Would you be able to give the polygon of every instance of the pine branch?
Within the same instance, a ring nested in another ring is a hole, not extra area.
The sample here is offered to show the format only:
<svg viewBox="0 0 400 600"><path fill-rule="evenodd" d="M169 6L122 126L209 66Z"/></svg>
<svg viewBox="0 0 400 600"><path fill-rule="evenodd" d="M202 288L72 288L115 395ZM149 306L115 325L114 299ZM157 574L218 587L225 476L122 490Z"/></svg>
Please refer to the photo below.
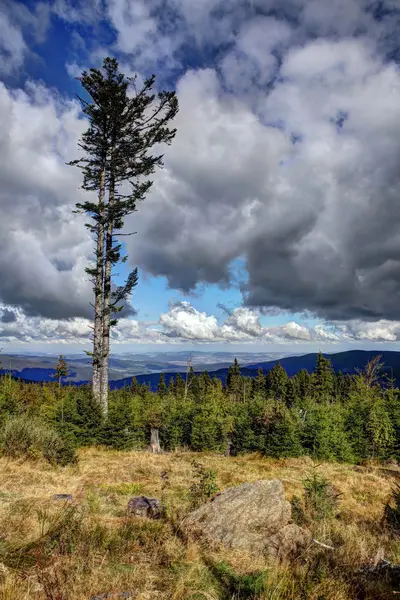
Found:
<svg viewBox="0 0 400 600"><path fill-rule="evenodd" d="M113 235L118 236L129 236L137 234L137 232L132 232L130 233L116 233Z"/></svg>

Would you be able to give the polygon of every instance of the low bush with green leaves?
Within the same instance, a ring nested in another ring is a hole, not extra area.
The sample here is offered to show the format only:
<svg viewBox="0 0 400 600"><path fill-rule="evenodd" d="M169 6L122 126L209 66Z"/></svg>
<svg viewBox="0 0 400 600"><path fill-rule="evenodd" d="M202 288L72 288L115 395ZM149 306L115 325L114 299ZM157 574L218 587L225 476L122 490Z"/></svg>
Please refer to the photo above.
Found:
<svg viewBox="0 0 400 600"><path fill-rule="evenodd" d="M254 572L249 574L241 575L236 572L234 568L225 562L221 562L211 566L212 573L221 585L224 592L224 598L234 598L238 600L246 600L259 598L262 593L266 591L267 581L267 571Z"/></svg>
<svg viewBox="0 0 400 600"><path fill-rule="evenodd" d="M216 473L212 470L205 469L204 465L196 461L192 461L192 472L193 482L189 489L190 499L190 503L192 510L197 508L209 500L212 496L218 492L218 487L216 483Z"/></svg>
<svg viewBox="0 0 400 600"><path fill-rule="evenodd" d="M389 527L398 534L400 531L400 485L397 485L393 491L391 500L386 504L384 515L384 520Z"/></svg>
<svg viewBox="0 0 400 600"><path fill-rule="evenodd" d="M0 449L2 454L11 458L22 458L35 459L44 458L51 464L58 464L64 466L76 462L75 450L71 443L62 437L59 433L40 422L26 416L20 416L11 418L6 421L0 434Z"/></svg>
<svg viewBox="0 0 400 600"><path fill-rule="evenodd" d="M317 521L325 520L333 517L337 514L340 494L336 493L331 483L320 473L314 472L303 480L304 492L304 502L305 516L306 520Z"/></svg>

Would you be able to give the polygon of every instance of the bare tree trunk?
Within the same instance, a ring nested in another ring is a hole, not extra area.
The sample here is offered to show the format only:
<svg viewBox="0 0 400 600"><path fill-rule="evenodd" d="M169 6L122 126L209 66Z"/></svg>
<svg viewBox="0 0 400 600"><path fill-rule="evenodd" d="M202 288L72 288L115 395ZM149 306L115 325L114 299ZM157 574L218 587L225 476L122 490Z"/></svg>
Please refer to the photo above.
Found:
<svg viewBox="0 0 400 600"><path fill-rule="evenodd" d="M95 313L94 318L93 359L92 390L94 399L100 406L104 416L107 416L107 405L102 404L101 389L102 348L103 336L103 305L104 283L104 224L102 220L104 213L105 187L105 167L101 175L99 197L100 211L101 215L96 227L96 264L94 282L95 301L94 306Z"/></svg>
<svg viewBox="0 0 400 600"><path fill-rule="evenodd" d="M189 387L190 384L189 383L188 378L190 370L190 368L192 365L191 355L189 355L189 357L187 361L186 373L185 378L185 385L184 396L184 400L186 400Z"/></svg>
<svg viewBox="0 0 400 600"><path fill-rule="evenodd" d="M101 371L100 377L101 379L101 403L103 411L107 412L108 404L109 380L109 363L110 341L111 305L111 287L112 265L111 255L113 247L113 233L114 225L113 220L108 214L108 221L107 226L105 247L104 290L103 315L102 326L102 348ZM108 209L112 208L114 203L115 193L114 182L111 177L109 192Z"/></svg>
<svg viewBox="0 0 400 600"><path fill-rule="evenodd" d="M153 453L161 453L161 450L159 438L159 432L158 428L151 427L151 437L149 450Z"/></svg>

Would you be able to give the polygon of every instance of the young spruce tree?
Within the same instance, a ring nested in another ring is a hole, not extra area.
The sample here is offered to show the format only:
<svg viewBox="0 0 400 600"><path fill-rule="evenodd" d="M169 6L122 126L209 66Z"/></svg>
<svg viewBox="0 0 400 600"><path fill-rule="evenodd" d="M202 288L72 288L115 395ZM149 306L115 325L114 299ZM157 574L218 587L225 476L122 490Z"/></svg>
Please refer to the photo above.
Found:
<svg viewBox="0 0 400 600"><path fill-rule="evenodd" d="M63 378L68 377L70 373L69 374L68 366L63 355L59 355L59 357L58 361L56 365L56 371L55 376L58 382L58 386L60 390L61 387L62 381Z"/></svg>
<svg viewBox="0 0 400 600"><path fill-rule="evenodd" d="M84 156L69 163L83 170L83 189L97 192L97 202L90 200L77 204L77 211L87 214L91 220L87 225L95 240L95 264L86 271L92 278L94 293L93 378L92 383L93 395L106 417L108 406L108 369L110 346L110 328L118 322L112 315L122 310L122 303L128 298L137 283L137 268L128 275L125 284L112 290L112 270L115 265L126 260L122 255L122 247L115 239L123 228L125 217L135 212L138 202L144 199L152 184L150 177L163 163L163 155L151 153L153 147L163 143L170 144L177 130L167 127L178 111L178 103L175 92L160 92L154 95L155 76L146 79L140 89L136 89L136 78L127 77L119 71L118 60L105 57L102 69L92 69L83 72L79 79L89 99L79 98L83 112L89 120L89 127L83 135L79 146Z"/></svg>

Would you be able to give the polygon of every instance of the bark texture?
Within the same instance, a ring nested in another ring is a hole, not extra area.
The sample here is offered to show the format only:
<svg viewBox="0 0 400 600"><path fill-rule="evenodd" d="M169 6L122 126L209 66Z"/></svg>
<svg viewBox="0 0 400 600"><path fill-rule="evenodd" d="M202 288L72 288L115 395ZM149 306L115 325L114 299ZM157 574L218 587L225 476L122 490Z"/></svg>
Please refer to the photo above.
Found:
<svg viewBox="0 0 400 600"><path fill-rule="evenodd" d="M93 364L92 382L93 398L99 403L104 416L107 416L108 405L105 403L101 393L101 378L102 362L103 328L104 272L104 248L105 236L103 219L99 218L96 227L96 274L94 280L94 291L95 297L94 310L95 312L94 321L93 356L92 364ZM101 174L99 197L99 208L102 216L104 212L105 190L105 168Z"/></svg>
<svg viewBox="0 0 400 600"><path fill-rule="evenodd" d="M103 307L102 330L102 345L101 368L100 378L101 382L101 405L103 409L108 405L109 379L109 365L110 343L111 313L111 298L112 288L111 284L112 270L112 260L111 256L113 248L113 236L114 224L112 219L109 219L106 232L104 261L105 265L104 270L104 298ZM115 194L113 178L111 178L110 184L108 206L108 212L112 211Z"/></svg>

